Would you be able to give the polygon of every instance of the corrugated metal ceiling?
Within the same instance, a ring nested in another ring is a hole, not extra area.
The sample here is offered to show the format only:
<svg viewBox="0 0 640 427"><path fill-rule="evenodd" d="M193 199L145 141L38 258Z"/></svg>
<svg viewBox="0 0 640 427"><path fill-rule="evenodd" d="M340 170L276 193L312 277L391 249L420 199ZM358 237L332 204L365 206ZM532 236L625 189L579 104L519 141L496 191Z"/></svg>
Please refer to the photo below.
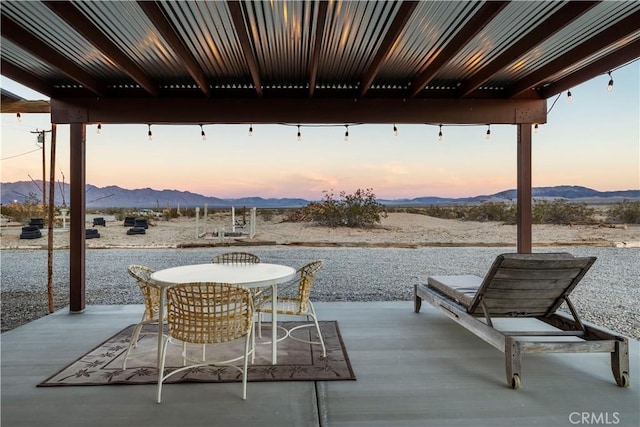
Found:
<svg viewBox="0 0 640 427"><path fill-rule="evenodd" d="M467 24L491 2L444 1L423 1L408 9L402 2L354 1L245 1L239 2L170 0L155 3L184 49L179 51L142 5L132 1L90 1L56 2L82 14L89 22L89 32L78 19L69 18L47 2L6 0L0 4L3 22L1 58L12 78L20 78L18 70L24 70L26 81L37 82L40 90L50 87L50 96L91 96L100 91L98 84L108 88L101 96L124 96L117 89L128 88L127 96L216 96L218 92L231 97L235 88L241 97L267 95L271 97L310 96L337 97L372 96L381 97L432 96L430 89L439 88L447 92L436 96L458 97L457 90L481 70L489 66L518 42L541 27L548 18L560 12L567 2L515 1L508 4L464 39L459 36L469 29ZM502 98L515 95L510 90L541 69L549 73L525 92L528 97L549 96L541 90L552 83L562 81L577 73L594 76L605 72L603 63L617 65L638 58L639 23L634 26L623 19L640 17L640 1L605 1L596 5L581 16L567 16L564 28L510 58L507 65L493 71L469 96ZM611 37L606 46L571 59L571 64L560 69L547 68L578 46L613 28L624 21L620 37ZM106 38L139 69L134 71L96 38L96 34ZM425 74L439 54L446 51L450 56L431 74ZM26 34L37 38L45 47L35 47L25 42ZM42 52L52 48L66 60L50 58ZM367 76L371 77L370 89L360 87ZM461 46L451 46L452 40L462 40ZM75 88L65 95L65 88ZM489 93L482 88L494 88Z"/></svg>

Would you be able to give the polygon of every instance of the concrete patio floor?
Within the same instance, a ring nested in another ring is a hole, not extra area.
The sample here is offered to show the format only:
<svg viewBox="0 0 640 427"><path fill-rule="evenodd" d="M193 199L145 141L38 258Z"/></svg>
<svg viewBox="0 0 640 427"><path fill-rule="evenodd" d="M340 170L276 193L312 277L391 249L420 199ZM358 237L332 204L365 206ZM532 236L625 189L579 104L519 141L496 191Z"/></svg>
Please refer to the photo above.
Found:
<svg viewBox="0 0 640 427"><path fill-rule="evenodd" d="M416 315L412 302L316 303L316 309L321 320L337 320L356 376L357 381L249 383L247 401L240 400L240 384L171 384L163 388L163 404L155 404L155 386L101 386L36 388L37 384L129 324L137 322L143 309L141 305L113 306L89 306L84 314L71 314L65 309L1 335L1 423L2 427L25 426L264 426L380 426L389 427L412 426L523 426L618 425L636 427L640 425L639 340L630 341L631 387L617 388L611 373L608 354L536 354L524 356L522 385L519 390L509 389L505 379L503 354L470 333L427 304Z"/></svg>

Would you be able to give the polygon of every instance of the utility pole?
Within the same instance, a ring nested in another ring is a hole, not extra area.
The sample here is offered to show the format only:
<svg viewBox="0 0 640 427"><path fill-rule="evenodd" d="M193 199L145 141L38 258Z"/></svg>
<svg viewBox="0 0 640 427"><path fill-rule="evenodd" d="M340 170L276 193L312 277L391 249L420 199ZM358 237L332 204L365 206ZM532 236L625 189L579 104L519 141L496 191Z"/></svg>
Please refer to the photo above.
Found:
<svg viewBox="0 0 640 427"><path fill-rule="evenodd" d="M45 131L46 130L39 131L37 128L36 131L30 133L37 134L37 143L42 143L42 200L43 216L47 212L46 197L46 173L45 138L45 134L52 131L51 130Z"/></svg>

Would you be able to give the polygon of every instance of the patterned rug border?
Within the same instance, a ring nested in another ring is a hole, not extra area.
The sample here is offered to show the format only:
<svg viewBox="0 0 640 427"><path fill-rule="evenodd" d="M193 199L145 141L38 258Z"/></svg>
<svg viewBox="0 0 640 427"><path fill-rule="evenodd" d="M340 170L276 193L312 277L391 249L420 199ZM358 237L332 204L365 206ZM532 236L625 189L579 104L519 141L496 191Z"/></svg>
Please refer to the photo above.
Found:
<svg viewBox="0 0 640 427"><path fill-rule="evenodd" d="M126 350L127 342L120 342L116 339L121 335L127 335L126 330L131 330L136 324L132 324L119 331L38 384L37 387L56 387L157 384L157 368L141 367L129 367L125 370L119 369L106 369L99 376L98 373L111 362L121 356ZM327 357L323 359L320 345L312 345L309 357L315 361L310 365L299 364L258 365L249 365L248 382L310 381L329 381L356 380L337 321L319 321L327 349ZM177 375L166 380L165 383L221 383L242 381L238 371L232 368L209 366L188 371L183 375ZM114 344L104 352L100 354L106 362L91 360L95 353L110 342ZM84 368L70 371L68 375L56 381L54 379L77 364L83 363L84 358L91 359L84 361ZM158 325L146 325L143 331L148 334L156 334ZM335 330L335 335L331 334L325 337L325 330L331 327ZM288 324L293 325L307 322L290 322L278 322L279 326ZM77 382L63 382L69 378L74 378ZM102 380L91 379L91 375L98 376ZM268 373L272 377L256 376ZM307 371L310 367L314 371L313 375ZM314 352L318 352L319 357L312 357ZM316 365L316 359L323 364ZM212 374L218 378L211 378ZM339 371L345 374L340 376ZM148 379L139 379L144 376ZM87 381L83 382L85 376Z"/></svg>

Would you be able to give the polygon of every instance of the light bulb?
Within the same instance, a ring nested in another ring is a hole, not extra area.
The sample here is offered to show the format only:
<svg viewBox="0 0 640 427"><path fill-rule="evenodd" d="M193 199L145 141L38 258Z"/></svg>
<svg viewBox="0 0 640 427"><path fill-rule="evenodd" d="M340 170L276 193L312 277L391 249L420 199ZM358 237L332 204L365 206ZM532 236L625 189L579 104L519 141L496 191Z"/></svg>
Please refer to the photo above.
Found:
<svg viewBox="0 0 640 427"><path fill-rule="evenodd" d="M251 137L253 134L253 129L252 125L250 125L248 133L248 137L249 136Z"/></svg>
<svg viewBox="0 0 640 427"><path fill-rule="evenodd" d="M302 141L302 137L300 129L300 125L298 125L297 128L298 128L297 135L297 141Z"/></svg>
<svg viewBox="0 0 640 427"><path fill-rule="evenodd" d="M534 133L537 134L538 132L539 127L537 123L534 126Z"/></svg>
<svg viewBox="0 0 640 427"><path fill-rule="evenodd" d="M148 126L148 140L151 141L152 141L153 138L151 129L150 125L151 127L150 123Z"/></svg>
<svg viewBox="0 0 640 427"><path fill-rule="evenodd" d="M397 137L399 132L398 131L398 130L395 124L393 126L393 132L394 136L396 136Z"/></svg>
<svg viewBox="0 0 640 427"><path fill-rule="evenodd" d="M487 128L485 139L489 140L491 136L491 134L490 125L486 125L488 126L488 130Z"/></svg>
<svg viewBox="0 0 640 427"><path fill-rule="evenodd" d="M608 83L607 89L608 91L612 91L614 86L614 82L611 75L611 72L608 72L610 79Z"/></svg>
<svg viewBox="0 0 640 427"><path fill-rule="evenodd" d="M102 129L101 123L98 123L96 129L96 133L99 134L101 133L101 129Z"/></svg>
<svg viewBox="0 0 640 427"><path fill-rule="evenodd" d="M16 114L16 118L18 122L21 122L22 121L21 114L22 113L18 112Z"/></svg>
<svg viewBox="0 0 640 427"><path fill-rule="evenodd" d="M570 102L572 101L572 94L570 90L568 91L567 92L567 101Z"/></svg>
<svg viewBox="0 0 640 427"><path fill-rule="evenodd" d="M205 132L203 128L203 125L202 124L200 125L201 129L201 135L202 141L206 141L206 136Z"/></svg>
<svg viewBox="0 0 640 427"><path fill-rule="evenodd" d="M344 141L348 141L349 139L348 125L345 125L346 129L344 136Z"/></svg>
<svg viewBox="0 0 640 427"><path fill-rule="evenodd" d="M438 140L441 141L443 140L442 125L439 125L439 127Z"/></svg>

